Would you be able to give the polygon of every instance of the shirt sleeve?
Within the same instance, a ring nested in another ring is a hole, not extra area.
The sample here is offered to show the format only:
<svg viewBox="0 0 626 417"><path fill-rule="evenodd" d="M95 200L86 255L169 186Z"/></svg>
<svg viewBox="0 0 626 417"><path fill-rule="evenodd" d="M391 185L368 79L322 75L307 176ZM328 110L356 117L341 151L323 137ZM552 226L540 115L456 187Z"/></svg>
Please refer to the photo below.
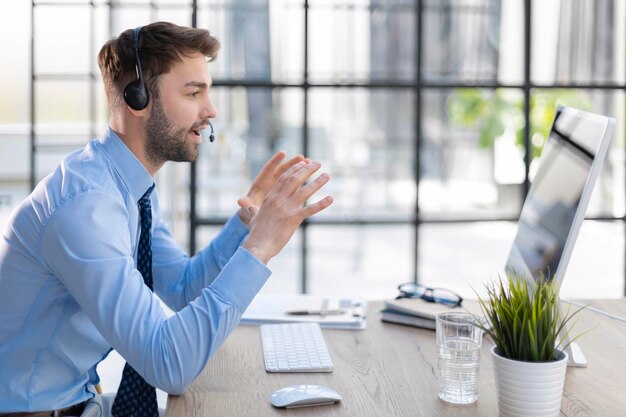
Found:
<svg viewBox="0 0 626 417"><path fill-rule="evenodd" d="M238 248L209 286L200 289L198 297L168 319L156 297L144 284L142 276L135 268L128 228L128 214L123 202L119 197L105 192L93 191L78 195L55 210L45 227L42 240L41 255L45 264L63 283L102 335L148 383L172 394L181 394L203 369L209 359L222 344L238 323L244 311L270 275L268 268L244 248Z"/></svg>
<svg viewBox="0 0 626 417"><path fill-rule="evenodd" d="M243 241L248 236L249 229L241 220L237 214L230 218L210 244L191 258L178 246L168 227L160 218L158 209L153 213L157 223L153 230L152 239L154 290L172 310L178 311L200 295L201 290L210 285L233 256Z"/></svg>

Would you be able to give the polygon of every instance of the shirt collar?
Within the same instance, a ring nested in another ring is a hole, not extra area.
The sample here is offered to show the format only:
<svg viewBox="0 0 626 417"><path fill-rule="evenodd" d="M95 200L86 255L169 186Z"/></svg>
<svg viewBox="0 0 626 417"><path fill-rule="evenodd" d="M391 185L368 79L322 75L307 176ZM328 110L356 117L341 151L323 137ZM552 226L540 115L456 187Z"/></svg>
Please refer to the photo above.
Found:
<svg viewBox="0 0 626 417"><path fill-rule="evenodd" d="M144 194L154 183L154 179L142 164L126 145L109 126L106 131L99 141L102 145L104 150L109 157L111 163L125 184L134 201L138 201Z"/></svg>

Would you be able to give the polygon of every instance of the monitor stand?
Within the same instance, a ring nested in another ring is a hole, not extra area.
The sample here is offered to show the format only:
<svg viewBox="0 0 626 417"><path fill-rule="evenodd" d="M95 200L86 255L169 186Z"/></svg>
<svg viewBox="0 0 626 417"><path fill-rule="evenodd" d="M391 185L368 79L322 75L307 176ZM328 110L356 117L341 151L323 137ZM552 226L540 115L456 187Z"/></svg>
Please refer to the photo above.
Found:
<svg viewBox="0 0 626 417"><path fill-rule="evenodd" d="M579 367L583 368L586 367L588 363L584 354L581 349L577 343L571 343L565 350L569 355L567 367Z"/></svg>
<svg viewBox="0 0 626 417"><path fill-rule="evenodd" d="M568 355L568 367L577 367L582 368L587 367L588 363L585 356L580 347L577 343L570 343L569 334L569 330L567 324L561 329L562 341L562 345L567 345L566 351ZM570 312L571 304L564 310L562 305L563 301L559 299L560 306L559 308L563 315L569 314Z"/></svg>

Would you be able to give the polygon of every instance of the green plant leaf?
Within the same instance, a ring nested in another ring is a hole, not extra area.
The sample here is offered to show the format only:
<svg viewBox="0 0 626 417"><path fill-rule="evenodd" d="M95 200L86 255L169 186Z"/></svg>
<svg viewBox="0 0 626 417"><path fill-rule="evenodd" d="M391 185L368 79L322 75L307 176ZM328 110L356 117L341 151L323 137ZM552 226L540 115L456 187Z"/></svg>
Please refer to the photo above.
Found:
<svg viewBox="0 0 626 417"><path fill-rule="evenodd" d="M481 326L490 336L503 356L515 360L542 362L554 360L557 347L563 349L568 346L560 346L565 338L569 336L566 326L570 321L582 308L570 314L570 309L561 314L558 291L554 281L540 277L537 282L510 273L504 278L500 277L499 282L486 285L487 295L485 299L479 297L480 306L487 323Z"/></svg>

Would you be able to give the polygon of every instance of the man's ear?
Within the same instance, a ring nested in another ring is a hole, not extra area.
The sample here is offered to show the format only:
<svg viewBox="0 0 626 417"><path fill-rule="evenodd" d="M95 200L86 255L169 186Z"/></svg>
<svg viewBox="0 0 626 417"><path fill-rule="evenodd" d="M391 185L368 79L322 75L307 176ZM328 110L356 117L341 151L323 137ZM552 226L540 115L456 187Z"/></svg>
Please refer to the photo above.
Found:
<svg viewBox="0 0 626 417"><path fill-rule="evenodd" d="M124 103L124 104L128 110L132 115L136 117L141 118L149 114L149 110L151 107L151 103L149 103L147 107L141 110L136 110L131 107L126 103Z"/></svg>

